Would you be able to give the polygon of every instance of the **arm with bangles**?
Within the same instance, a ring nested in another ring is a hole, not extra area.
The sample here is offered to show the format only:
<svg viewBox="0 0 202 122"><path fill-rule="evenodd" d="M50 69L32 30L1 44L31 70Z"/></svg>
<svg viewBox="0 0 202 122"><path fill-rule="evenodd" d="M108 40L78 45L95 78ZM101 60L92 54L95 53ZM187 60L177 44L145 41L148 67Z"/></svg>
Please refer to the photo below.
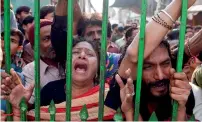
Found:
<svg viewBox="0 0 202 122"><path fill-rule="evenodd" d="M186 41L185 46L185 53L190 57L198 55L201 51L202 53L202 28L200 31L189 40Z"/></svg>
<svg viewBox="0 0 202 122"><path fill-rule="evenodd" d="M202 47L201 49L202 45L202 30L199 31L199 32L190 39L185 41L184 50L185 56L187 56L187 58L192 58L190 57L197 56L201 51L202 53ZM171 50L173 53L177 51L178 50L178 46L176 44L175 48L171 49Z"/></svg>
<svg viewBox="0 0 202 122"><path fill-rule="evenodd" d="M145 38L145 44L144 59L150 55L158 46L164 38L168 32L169 30L169 29L163 26L152 20L146 25ZM130 70L134 73L132 74L136 74L136 68L138 57L137 58L138 53L139 37L139 32L133 41L128 48L125 56L120 66L119 71L118 71L121 77L125 78L125 71L129 68L133 68ZM173 0L164 10L172 17L175 22L180 16L182 3L182 1L180 0ZM165 13L161 12L160 11L159 15L168 25L172 25L174 24L172 21ZM189 7L194 4L196 0L189 0ZM136 79L136 75L135 75L131 77L134 79ZM152 30L156 29L155 30L155 31Z"/></svg>

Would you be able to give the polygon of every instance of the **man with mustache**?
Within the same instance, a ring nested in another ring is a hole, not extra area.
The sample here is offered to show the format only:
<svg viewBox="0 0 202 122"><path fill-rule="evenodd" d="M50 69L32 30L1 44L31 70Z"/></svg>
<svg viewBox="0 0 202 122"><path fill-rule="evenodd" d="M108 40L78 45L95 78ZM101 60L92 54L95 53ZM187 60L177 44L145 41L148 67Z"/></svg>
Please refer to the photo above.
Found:
<svg viewBox="0 0 202 122"><path fill-rule="evenodd" d="M176 67L173 62L177 62L172 60L171 51L167 40L163 39L168 32L169 28L164 27L158 23L153 19L148 23L146 27L145 44L142 77L142 85L140 103L140 113L139 120L148 121L151 115L155 112L157 117L158 121L164 121L171 120L172 112L172 99L178 102L177 117L177 121L184 121L188 119L193 113L194 103L195 103L192 89L186 74L182 72L176 72L174 68ZM109 92L105 101L105 105L112 108L116 110L121 106L122 111L125 115L127 120L133 121L134 115L134 103L135 93L136 85L137 72L138 52L139 39L138 33L133 41L128 47L124 56L121 62L118 72L114 78L114 83L111 83ZM166 21L167 24L172 26L174 22L179 17L181 8L182 2L178 0L174 0L163 10L165 11L158 14L162 20ZM196 1L194 0L189 0L189 7ZM155 32L151 30L155 28Z"/></svg>
<svg viewBox="0 0 202 122"><path fill-rule="evenodd" d="M57 63L55 59L56 55L51 43L50 35L51 31L51 27L52 21L46 20L41 19L40 22L40 85L42 89L48 82L59 80L63 78L64 78L65 75L61 66ZM25 87L27 87L34 83L34 61L25 66L23 69L23 75L25 76L26 84L25 82ZM34 24L30 27L29 32L29 38L32 49L34 46ZM30 105L34 103L34 93L33 95L29 101ZM63 73L59 73L62 72L63 72Z"/></svg>

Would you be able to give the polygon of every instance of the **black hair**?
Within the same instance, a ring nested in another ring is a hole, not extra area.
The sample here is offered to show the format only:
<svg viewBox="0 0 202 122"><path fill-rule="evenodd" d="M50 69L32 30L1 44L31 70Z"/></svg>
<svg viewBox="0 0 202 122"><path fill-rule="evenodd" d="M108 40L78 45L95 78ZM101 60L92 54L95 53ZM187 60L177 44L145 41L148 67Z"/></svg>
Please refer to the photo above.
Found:
<svg viewBox="0 0 202 122"><path fill-rule="evenodd" d="M100 72L99 74L100 70L100 65L99 67L100 61L100 42L98 41L87 40L87 39L80 37L76 37L78 38L74 38L73 43L73 47L75 47L78 43L82 42L86 42L90 44L93 48L96 53L97 57L98 65L97 77L94 78L94 81L95 85L99 84L99 76Z"/></svg>
<svg viewBox="0 0 202 122"><path fill-rule="evenodd" d="M16 14L21 14L21 12L25 12L29 13L30 11L30 7L26 6L21 6L16 9Z"/></svg>
<svg viewBox="0 0 202 122"><path fill-rule="evenodd" d="M133 35L132 34L133 31L138 29L139 28L131 27L127 29L125 35L126 40Z"/></svg>
<svg viewBox="0 0 202 122"><path fill-rule="evenodd" d="M197 58L201 61L202 61L202 51L198 54Z"/></svg>
<svg viewBox="0 0 202 122"><path fill-rule="evenodd" d="M124 31L125 31L132 27L131 25L128 25L124 26Z"/></svg>
<svg viewBox="0 0 202 122"><path fill-rule="evenodd" d="M175 67L175 63L173 59L172 52L171 54L170 46L167 40L165 39L163 39L159 45L159 46L163 46L167 49L170 59L171 57L172 67ZM119 67L121 63L126 54L127 49L129 45L130 45L132 41L127 41L126 46L125 44L124 51L123 50L122 54L118 63L119 65Z"/></svg>
<svg viewBox="0 0 202 122"><path fill-rule="evenodd" d="M55 11L55 6L51 5L45 5L47 6L43 6L40 10L40 19L44 19L47 14L52 13Z"/></svg>
<svg viewBox="0 0 202 122"><path fill-rule="evenodd" d="M179 29L175 29L173 30L167 34L167 37L169 41L172 40L180 39L179 38Z"/></svg>
<svg viewBox="0 0 202 122"><path fill-rule="evenodd" d="M93 25L94 27L94 25L99 26L102 28L102 16L98 13L92 13L94 14L90 14L90 16L86 15L83 15L81 19L79 20L77 28L77 32L78 36L84 37L84 32L85 34L86 29L89 25ZM112 31L111 30L111 24L108 20L107 31L107 37L110 38L111 36Z"/></svg>
<svg viewBox="0 0 202 122"><path fill-rule="evenodd" d="M22 21L22 25L26 25L32 23L34 21L34 17L32 16L28 16Z"/></svg>
<svg viewBox="0 0 202 122"><path fill-rule="evenodd" d="M22 32L20 30L16 29L11 29L10 34L12 36L16 36L16 34L19 38L19 46L23 46L22 45L24 39L24 36ZM4 32L2 32L1 35L2 38L4 38Z"/></svg>
<svg viewBox="0 0 202 122"><path fill-rule="evenodd" d="M118 28L118 24L113 24L112 26L112 30L114 30L117 26Z"/></svg>
<svg viewBox="0 0 202 122"><path fill-rule="evenodd" d="M124 28L122 27L118 27L118 31L122 33L123 31L124 33Z"/></svg>

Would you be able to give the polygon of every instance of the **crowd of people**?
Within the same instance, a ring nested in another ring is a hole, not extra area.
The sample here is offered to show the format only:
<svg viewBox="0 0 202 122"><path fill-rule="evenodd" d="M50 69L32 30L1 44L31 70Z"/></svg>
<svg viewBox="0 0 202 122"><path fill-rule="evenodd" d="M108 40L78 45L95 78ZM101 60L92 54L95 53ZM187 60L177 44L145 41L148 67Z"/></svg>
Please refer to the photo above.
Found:
<svg viewBox="0 0 202 122"><path fill-rule="evenodd" d="M182 68L182 72L176 72L177 61L178 57L178 50L180 23L176 20L180 17L181 11L182 1L178 0L173 0L165 9L152 17L152 20L147 23L146 28L144 58L143 70L141 88L139 121L148 121L154 111L159 121L167 121L171 120L172 112L172 99L178 102L177 117L177 121L184 121L189 120L193 114L196 120L202 120L202 26L198 25L197 26L187 25L186 29ZM24 97L28 106L28 110L27 114L28 120L34 120L35 115L34 112L35 97L34 86L35 82L34 71L34 19L30 8L26 6L21 6L17 9L15 15L12 9L12 4L10 9L11 15L11 29L10 40L11 44L10 48L11 54L11 68L10 72L5 72L6 62L5 56L4 33L4 8L3 4L4 0L1 0L1 47L2 51L1 70L1 120L4 121L9 116L13 116L15 121L20 120L20 101ZM67 48L67 30L67 0L59 0L56 6L47 5L40 8L40 14L40 89L40 112L40 120L50 120L50 115L47 109L53 99L56 107L56 121L65 121L66 117L66 69L65 64L68 57L66 53ZM100 51L100 46L102 31L102 15L99 13L83 14L77 1L74 1L73 37L72 54L72 97L71 120L80 121L79 115L83 105L86 105L89 115L88 120L98 120L100 79L100 56L103 55ZM121 26L118 24L111 24L108 20L107 31L105 87L104 98L104 115L103 120L112 120L119 107L124 116L124 120L130 121L134 121L134 102L136 87L139 35L140 26L136 23L132 23ZM10 102L13 110L13 114L6 114L6 100ZM196 0L188 0L190 8L194 4Z"/></svg>

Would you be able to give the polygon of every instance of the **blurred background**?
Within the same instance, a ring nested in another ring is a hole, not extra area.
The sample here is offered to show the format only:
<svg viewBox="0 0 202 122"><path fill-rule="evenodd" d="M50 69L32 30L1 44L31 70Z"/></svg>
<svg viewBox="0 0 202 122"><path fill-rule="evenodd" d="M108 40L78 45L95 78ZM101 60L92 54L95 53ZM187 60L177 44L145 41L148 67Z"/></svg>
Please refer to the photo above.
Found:
<svg viewBox="0 0 202 122"><path fill-rule="evenodd" d="M109 0L109 18L111 23L119 23L125 25L125 24L129 24L135 22L139 23L140 15L141 0ZM202 25L202 0L197 0L197 1L194 6L193 6L187 11L189 12L188 17L188 23L191 25ZM79 0L79 3L83 12L91 13L96 12L102 13L102 6L103 0ZM151 18L151 16L160 11L160 10L165 8L172 0L148 0L147 18L148 22ZM11 4L12 3L14 7L14 11L15 11L17 7L24 5L28 6L32 9L33 15L34 13L34 0L11 0ZM41 6L49 4L55 5L56 4L58 0L41 0Z"/></svg>

